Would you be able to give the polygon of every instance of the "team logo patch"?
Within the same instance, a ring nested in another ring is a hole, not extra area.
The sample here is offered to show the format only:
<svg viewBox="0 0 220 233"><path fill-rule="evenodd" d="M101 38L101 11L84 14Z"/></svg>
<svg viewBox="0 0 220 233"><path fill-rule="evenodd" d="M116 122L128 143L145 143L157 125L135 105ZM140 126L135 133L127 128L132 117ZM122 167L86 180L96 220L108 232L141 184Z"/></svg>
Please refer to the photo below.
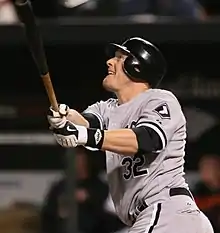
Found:
<svg viewBox="0 0 220 233"><path fill-rule="evenodd" d="M153 110L153 112L156 112L161 118L166 119L170 119L170 113L168 105L165 103L164 103L160 105Z"/></svg>

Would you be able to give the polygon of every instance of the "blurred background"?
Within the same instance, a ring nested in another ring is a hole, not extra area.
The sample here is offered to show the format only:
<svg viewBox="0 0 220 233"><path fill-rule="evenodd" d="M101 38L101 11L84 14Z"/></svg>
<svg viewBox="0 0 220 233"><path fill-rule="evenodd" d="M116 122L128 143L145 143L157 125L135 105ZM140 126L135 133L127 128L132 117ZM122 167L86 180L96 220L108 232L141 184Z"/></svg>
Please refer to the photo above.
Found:
<svg viewBox="0 0 220 233"><path fill-rule="evenodd" d="M33 0L32 5L42 33L53 83L59 101L81 111L91 104L99 100L105 100L111 95L103 90L101 84L106 71L105 45L111 41L120 43L128 37L139 36L151 41L160 47L167 60L169 69L161 86L174 92L179 99L187 119L188 137L186 148L186 161L185 166L186 178L200 208L207 214L215 229L215 233L220 233L220 149L219 145L220 131L220 78L219 59L220 49L220 2L215 0ZM0 0L0 158L0 225L1 233L94 233L127 232L126 228L116 217L106 182L105 171L105 157L103 153L88 151L78 147L77 151L67 150L56 145L49 131L46 116L48 105L48 100L37 70L26 44L23 31L11 1L7 0Z"/></svg>

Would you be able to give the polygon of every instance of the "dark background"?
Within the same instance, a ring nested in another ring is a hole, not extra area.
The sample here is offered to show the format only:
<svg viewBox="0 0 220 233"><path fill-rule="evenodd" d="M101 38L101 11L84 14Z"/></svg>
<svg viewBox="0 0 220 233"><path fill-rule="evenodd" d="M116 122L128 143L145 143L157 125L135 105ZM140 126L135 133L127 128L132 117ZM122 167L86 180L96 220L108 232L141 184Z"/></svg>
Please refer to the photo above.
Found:
<svg viewBox="0 0 220 233"><path fill-rule="evenodd" d="M104 91L102 87L102 81L106 73L105 45L111 41L120 43L131 36L140 36L156 44L164 54L168 65L168 72L161 86L163 88L173 91L179 99L188 120L189 130L186 148L186 170L196 170L199 158L205 153L219 153L218 139L219 135L218 123L219 115L220 84L219 75L220 34L219 29L220 22L218 14L219 8L215 1L207 1L203 0L186 5L182 0L174 1L171 8L161 4L161 0L153 1L149 0L136 2L129 0L127 5L120 1L110 1L106 0L98 1L95 8L90 8L85 4L72 8L65 7L62 1L52 1L32 0L33 10L37 18L42 34L53 84L56 92L58 101L67 104L71 107L81 111L91 104L99 100L105 100L112 95ZM46 116L49 103L42 82L27 46L21 25L14 23L0 26L0 74L1 78L0 91L0 133L28 133L32 134L40 132L49 133ZM1 143L0 152L2 160L0 164L0 169L59 169L64 168L64 162L63 155L66 150L54 145L5 145ZM209 118L215 119L213 124L208 124ZM100 160L103 165L105 158L100 154ZM192 132L198 132L196 137L192 137ZM193 110L193 114L188 113L189 109ZM200 114L206 112L205 118ZM194 14L200 10L200 14ZM151 18L152 13L155 17Z"/></svg>
<svg viewBox="0 0 220 233"><path fill-rule="evenodd" d="M106 73L105 43L85 44L73 44L46 45L46 51L52 79L59 102L67 104L80 111L90 104L102 99L103 101L112 95L106 92L102 88L102 80ZM1 78L2 82L0 88L1 97L0 103L14 106L17 109L18 117L14 119L9 119L5 118L1 120L1 131L19 131L23 132L44 131L48 129L46 118L48 103L47 97L43 86L34 63L26 46L22 44L13 46L1 45ZM219 117L219 98L211 95L199 97L194 94L185 96L184 92L188 93L193 78L197 75L205 79L218 82L219 78L219 63L220 43L182 43L178 42L166 43L158 43L166 58L169 66L167 76L161 85L170 88L178 79L182 74L186 74L185 85L181 87L183 94L178 96L182 106L193 106L197 108L205 110ZM0 165L0 169L17 168L25 168L29 169L34 168L61 168L63 164L62 161L62 148L53 146L5 146L1 145L1 152L2 161ZM198 144L188 142L187 147L186 159L187 161L186 168L192 169L196 168L198 156L200 156L201 150L209 150L209 148L219 150L217 146L213 146L213 140L219 137L218 131L216 135L212 134L205 142L205 148L201 148ZM15 155L19 152L19 156Z"/></svg>

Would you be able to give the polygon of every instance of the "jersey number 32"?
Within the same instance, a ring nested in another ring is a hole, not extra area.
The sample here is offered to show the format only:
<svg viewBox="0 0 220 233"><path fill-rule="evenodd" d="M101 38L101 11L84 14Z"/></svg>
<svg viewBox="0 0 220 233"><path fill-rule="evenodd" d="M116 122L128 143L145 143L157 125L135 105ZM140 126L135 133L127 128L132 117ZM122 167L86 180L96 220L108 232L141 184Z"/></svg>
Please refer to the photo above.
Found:
<svg viewBox="0 0 220 233"><path fill-rule="evenodd" d="M125 172L123 174L124 179L128 180L129 179L132 177L136 178L137 177L141 176L146 175L148 174L148 170L143 168L143 167L145 163L145 159L144 155L136 155L133 157L127 157L123 158L122 163L121 161L122 166L125 166Z"/></svg>

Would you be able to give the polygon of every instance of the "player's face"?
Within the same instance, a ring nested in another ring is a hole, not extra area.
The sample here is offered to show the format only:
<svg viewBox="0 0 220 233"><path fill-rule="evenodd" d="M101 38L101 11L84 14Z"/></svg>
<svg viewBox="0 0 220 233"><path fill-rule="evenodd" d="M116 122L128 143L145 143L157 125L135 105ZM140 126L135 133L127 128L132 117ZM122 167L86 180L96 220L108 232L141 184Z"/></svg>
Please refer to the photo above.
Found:
<svg viewBox="0 0 220 233"><path fill-rule="evenodd" d="M108 70L108 74L107 75L103 81L103 86L106 90L114 92L120 91L126 85L132 81L126 76L126 75L123 70L123 64L125 59L128 56L121 51L117 51L115 54L115 57L112 58L107 61Z"/></svg>

